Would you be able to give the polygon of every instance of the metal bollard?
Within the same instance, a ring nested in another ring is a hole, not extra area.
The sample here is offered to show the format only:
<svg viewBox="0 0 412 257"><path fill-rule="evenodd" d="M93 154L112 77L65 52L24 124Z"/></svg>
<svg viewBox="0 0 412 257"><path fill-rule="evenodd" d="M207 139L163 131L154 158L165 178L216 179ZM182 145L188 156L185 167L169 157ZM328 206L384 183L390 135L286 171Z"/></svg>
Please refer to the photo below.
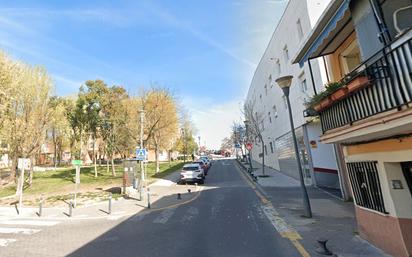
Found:
<svg viewBox="0 0 412 257"><path fill-rule="evenodd" d="M73 202L71 199L69 202L69 217L72 217L72 214Z"/></svg>
<svg viewBox="0 0 412 257"><path fill-rule="evenodd" d="M151 208L150 197L150 188L147 188L147 195L148 205L147 206L149 210Z"/></svg>
<svg viewBox="0 0 412 257"><path fill-rule="evenodd" d="M198 183L195 183L195 189L197 189Z"/></svg>
<svg viewBox="0 0 412 257"><path fill-rule="evenodd" d="M319 245L317 249L315 249L316 252L322 255L325 255L330 256L334 254L327 248L326 244L328 241L327 239L321 238L319 239L317 239L317 241Z"/></svg>
<svg viewBox="0 0 412 257"><path fill-rule="evenodd" d="M41 217L42 215L42 210L44 198L44 196L45 195L41 194L40 202L39 203L39 207L38 216Z"/></svg>
<svg viewBox="0 0 412 257"><path fill-rule="evenodd" d="M112 193L110 193L109 195L109 199L108 214L110 215L112 211Z"/></svg>
<svg viewBox="0 0 412 257"><path fill-rule="evenodd" d="M177 199L180 199L178 200L182 199L181 196L181 194L179 192L177 195Z"/></svg>

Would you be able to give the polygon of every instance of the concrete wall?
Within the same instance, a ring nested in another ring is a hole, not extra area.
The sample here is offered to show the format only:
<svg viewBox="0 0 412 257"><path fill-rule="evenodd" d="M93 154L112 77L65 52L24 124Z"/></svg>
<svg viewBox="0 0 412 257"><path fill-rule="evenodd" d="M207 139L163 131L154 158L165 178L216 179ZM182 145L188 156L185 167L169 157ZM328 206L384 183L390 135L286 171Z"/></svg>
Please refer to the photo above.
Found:
<svg viewBox="0 0 412 257"><path fill-rule="evenodd" d="M303 112L305 108L304 103L314 94L309 69L306 63L302 69L298 64L292 65L291 60L323 11L329 1L310 0L306 1L296 0L290 0L281 20L280 21L256 70L249 89L246 101L251 101L255 100L257 104L256 111L265 115L263 136L264 140L263 144L267 146L268 154L264 159L267 165L276 169L280 169L276 148L274 155L270 151L270 141L273 145L276 139L290 132L289 117L282 91L275 82L276 78L286 75L293 75L294 77L290 93L290 97L295 125L296 128L300 127L307 122L303 116ZM323 68L323 64L316 60L312 60L312 67L317 91L321 90L326 82L326 74ZM262 143L255 143L252 153L253 157L256 161L261 162L261 158L258 156L261 151ZM303 33L302 37L299 36L298 29L298 19L300 22ZM306 80L306 90L302 90L302 80ZM285 49L287 48L289 58L285 58ZM277 61L280 63L281 71L278 70ZM271 117L269 120L269 111Z"/></svg>
<svg viewBox="0 0 412 257"><path fill-rule="evenodd" d="M255 110L265 115L264 125L265 129L263 132L264 144L267 145L268 152L270 152L269 142L274 143L275 139L289 132L290 131L289 118L283 94L274 80L282 75L293 75L294 77L290 94L290 98L293 110L293 115L295 123L295 127L301 127L306 122L302 112L305 108L303 103L313 95L312 83L308 66L306 65L302 68L297 65L291 65L291 60L302 43L311 30L312 26L308 13L308 7L305 2L298 0L291 0L288 5L256 70L250 86L246 101L250 101L255 99L258 104ZM314 61L312 66L316 83L319 91L325 82L322 77L323 69L321 70L320 65L318 61ZM266 156L266 160L269 166L279 169L276 153ZM262 161L258 156L261 150L261 145L255 144L253 151L253 158L257 161ZM310 14L319 16L322 11L319 6L310 1L312 7L316 6L316 9L311 9ZM299 20L302 27L303 37L299 38L298 27L297 23ZM306 80L307 90L302 90L301 86L302 80ZM278 59L281 67L281 72L278 71L276 62ZM288 50L289 59L285 58L285 46ZM272 123L270 122L269 115L270 111Z"/></svg>
<svg viewBox="0 0 412 257"><path fill-rule="evenodd" d="M408 162L412 161L412 137L403 137L405 138L383 140L374 142L349 146L345 146L345 162L378 161L378 172L385 209L387 213L382 213L359 206L356 206L356 211L359 229L361 236L370 241L376 245L394 256L405 257L409 257L412 253L412 195L409 188L401 167L401 162ZM403 189L395 189L392 185L392 180L400 180L403 186Z"/></svg>

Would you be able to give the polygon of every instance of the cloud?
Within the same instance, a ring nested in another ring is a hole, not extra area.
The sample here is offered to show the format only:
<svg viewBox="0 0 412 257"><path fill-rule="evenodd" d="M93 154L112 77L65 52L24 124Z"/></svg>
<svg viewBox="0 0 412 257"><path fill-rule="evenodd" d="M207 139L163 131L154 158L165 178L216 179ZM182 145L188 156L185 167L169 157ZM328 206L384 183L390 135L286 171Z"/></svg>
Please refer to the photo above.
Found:
<svg viewBox="0 0 412 257"><path fill-rule="evenodd" d="M206 144L207 148L212 149L219 149L223 138L224 138L230 135L232 126L234 121L241 121L241 100L233 100L226 102L215 104L212 99L203 98L183 97L183 103L189 111L196 126L198 134L201 138L201 145Z"/></svg>
<svg viewBox="0 0 412 257"><path fill-rule="evenodd" d="M256 64L246 58L242 57L243 56L237 54L229 48L224 46L220 43L202 31L194 27L188 23L184 21L179 19L163 7L163 6L146 3L145 7L151 12L170 26L172 26L187 32L199 40L214 48L230 57L235 60L248 66L255 68Z"/></svg>

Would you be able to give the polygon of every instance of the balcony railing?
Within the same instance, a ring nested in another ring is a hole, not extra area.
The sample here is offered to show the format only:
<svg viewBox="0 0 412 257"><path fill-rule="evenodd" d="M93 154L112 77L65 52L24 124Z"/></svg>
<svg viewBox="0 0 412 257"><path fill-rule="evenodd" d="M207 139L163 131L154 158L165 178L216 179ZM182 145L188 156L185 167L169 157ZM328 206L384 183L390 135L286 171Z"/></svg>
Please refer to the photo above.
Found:
<svg viewBox="0 0 412 257"><path fill-rule="evenodd" d="M346 85L352 80L360 76L367 76L370 82L368 85L357 91L350 94L345 98L339 101L334 103L329 107L320 111L320 115L323 132L347 125L352 125L352 123L392 109L399 109L404 105L412 102L412 30L401 37L364 62L343 80Z"/></svg>

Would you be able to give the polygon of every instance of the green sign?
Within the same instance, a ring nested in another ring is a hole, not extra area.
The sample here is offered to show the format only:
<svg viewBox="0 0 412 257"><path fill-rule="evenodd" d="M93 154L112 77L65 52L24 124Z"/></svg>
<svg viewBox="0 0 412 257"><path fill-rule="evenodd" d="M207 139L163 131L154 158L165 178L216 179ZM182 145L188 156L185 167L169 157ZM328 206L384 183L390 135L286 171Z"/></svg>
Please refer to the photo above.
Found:
<svg viewBox="0 0 412 257"><path fill-rule="evenodd" d="M72 160L72 165L77 166L79 166L83 164L83 161L81 160Z"/></svg>

